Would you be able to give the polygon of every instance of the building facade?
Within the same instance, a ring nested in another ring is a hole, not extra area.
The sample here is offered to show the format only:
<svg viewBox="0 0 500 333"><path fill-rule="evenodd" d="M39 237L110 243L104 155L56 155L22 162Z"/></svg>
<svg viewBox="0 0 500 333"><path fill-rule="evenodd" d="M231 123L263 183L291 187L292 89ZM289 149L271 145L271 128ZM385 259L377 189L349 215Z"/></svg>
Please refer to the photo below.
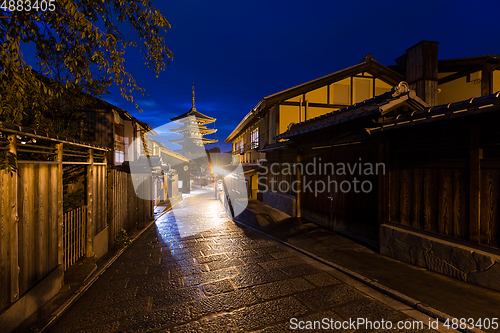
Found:
<svg viewBox="0 0 500 333"><path fill-rule="evenodd" d="M408 49L392 66L382 66L369 55L359 64L324 77L264 98L241 122L226 140L233 143L235 158L251 163L258 158L267 172L249 176L249 194L267 192L263 197L285 195L295 202L294 214L379 248L383 254L474 283L499 290L498 279L500 268L498 239L500 234L496 208L498 183L496 176L500 169L496 164L498 138L494 126L498 121L497 113L500 84L500 62L496 55L438 60L438 42L423 41ZM253 153L251 137L245 135L255 129L259 129L258 149ZM316 114L320 108L324 113Z"/></svg>

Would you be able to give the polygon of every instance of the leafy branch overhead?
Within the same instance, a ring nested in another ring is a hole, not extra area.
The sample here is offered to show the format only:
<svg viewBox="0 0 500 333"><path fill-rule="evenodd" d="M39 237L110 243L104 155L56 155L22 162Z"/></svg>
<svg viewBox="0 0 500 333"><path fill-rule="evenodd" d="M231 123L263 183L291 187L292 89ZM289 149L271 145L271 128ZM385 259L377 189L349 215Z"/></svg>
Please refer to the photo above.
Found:
<svg viewBox="0 0 500 333"><path fill-rule="evenodd" d="M0 151L0 170L6 170L11 174L17 174L18 170L17 159L17 155L11 152L4 151Z"/></svg>
<svg viewBox="0 0 500 333"><path fill-rule="evenodd" d="M47 10L13 11L6 9L0 9L0 120L24 124L27 117L33 127L42 123L40 112L50 109L49 102L56 97L63 100L73 100L83 96L82 92L98 97L107 92L110 85L114 83L119 87L122 96L139 108L133 100L133 92L138 91L144 94L144 89L140 87L125 66L124 54L127 47L138 47L144 56L145 64L157 75L164 70L172 55L165 43L164 35L170 26L166 19L149 0L132 1L118 0L56 0L54 11ZM48 80L34 70L23 58L22 48L27 44L35 44L39 69ZM125 36L124 31L131 31L135 36Z"/></svg>

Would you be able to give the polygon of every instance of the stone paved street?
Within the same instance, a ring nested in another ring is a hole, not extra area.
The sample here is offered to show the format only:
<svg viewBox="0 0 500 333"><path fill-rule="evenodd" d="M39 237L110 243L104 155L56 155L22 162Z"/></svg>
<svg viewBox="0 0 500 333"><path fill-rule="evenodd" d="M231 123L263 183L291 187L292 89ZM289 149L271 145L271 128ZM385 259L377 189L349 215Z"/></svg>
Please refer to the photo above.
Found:
<svg viewBox="0 0 500 333"><path fill-rule="evenodd" d="M78 301L57 321L51 332L219 332L242 331L278 332L291 331L291 318L306 321L328 319L339 321L361 318L377 321L421 320L427 325L428 317L349 278L336 270L319 263L260 234L240 226L229 220L221 204L213 198L213 191L197 190L162 217L139 237ZM433 332L427 328L416 330L357 330L361 332ZM345 329L338 332L353 332L353 329Z"/></svg>

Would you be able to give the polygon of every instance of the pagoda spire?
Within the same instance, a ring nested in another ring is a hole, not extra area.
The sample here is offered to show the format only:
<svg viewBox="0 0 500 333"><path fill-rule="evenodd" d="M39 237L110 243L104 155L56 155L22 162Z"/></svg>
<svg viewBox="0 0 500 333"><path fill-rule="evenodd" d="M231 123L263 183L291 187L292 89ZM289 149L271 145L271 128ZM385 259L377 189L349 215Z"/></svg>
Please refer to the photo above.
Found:
<svg viewBox="0 0 500 333"><path fill-rule="evenodd" d="M168 141L182 145L184 151L193 153L199 149L199 148L209 144L217 143L219 140L204 138L205 135L213 134L217 131L215 128L210 129L205 126L216 121L216 119L203 114L195 109L195 94L194 81L192 87L192 106L189 111L177 117L171 118L171 121L184 125L175 129L170 129L171 132L180 134L184 137L177 139Z"/></svg>
<svg viewBox="0 0 500 333"><path fill-rule="evenodd" d="M195 92L194 83L193 81L192 88L192 108L190 109L195 110Z"/></svg>

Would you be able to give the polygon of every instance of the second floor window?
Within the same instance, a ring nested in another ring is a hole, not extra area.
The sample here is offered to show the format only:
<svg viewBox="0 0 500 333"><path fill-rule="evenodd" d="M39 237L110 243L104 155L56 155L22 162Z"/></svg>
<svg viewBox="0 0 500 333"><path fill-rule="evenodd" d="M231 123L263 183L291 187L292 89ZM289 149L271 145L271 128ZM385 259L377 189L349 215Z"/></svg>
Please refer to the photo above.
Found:
<svg viewBox="0 0 500 333"><path fill-rule="evenodd" d="M258 129L258 128L251 132L251 149L257 148L259 146Z"/></svg>
<svg viewBox="0 0 500 333"><path fill-rule="evenodd" d="M236 146L236 151L239 151L240 154L243 153L244 147L244 142L245 141L242 140L238 141L238 142Z"/></svg>

